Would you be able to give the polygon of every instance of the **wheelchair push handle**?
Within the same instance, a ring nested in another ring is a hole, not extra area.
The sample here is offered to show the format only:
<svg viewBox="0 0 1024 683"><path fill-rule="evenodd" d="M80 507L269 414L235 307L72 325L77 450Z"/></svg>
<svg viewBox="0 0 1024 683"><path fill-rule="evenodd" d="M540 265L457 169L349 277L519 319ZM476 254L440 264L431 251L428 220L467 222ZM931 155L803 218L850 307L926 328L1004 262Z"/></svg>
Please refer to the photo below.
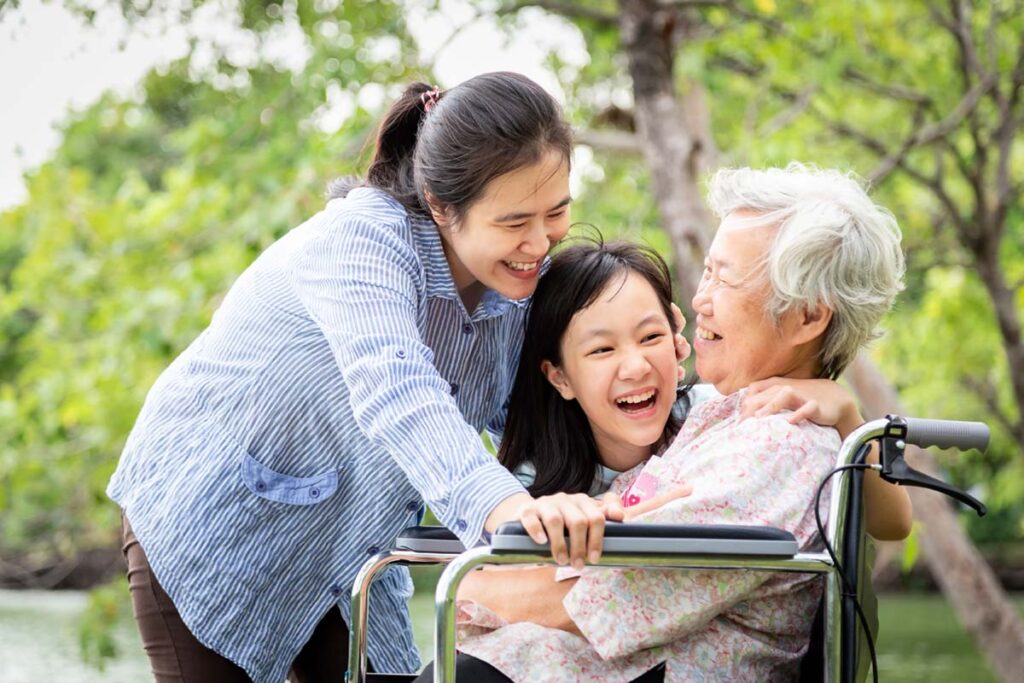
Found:
<svg viewBox="0 0 1024 683"><path fill-rule="evenodd" d="M967 493L940 480L913 469L905 460L904 453L907 444L913 444L922 447L936 446L943 448L953 447L963 450L974 448L984 452L989 442L989 428L984 423L916 418L906 418L888 414L883 432L879 438L881 445L881 469L879 473L883 480L893 483L930 489L953 498L975 510L980 517L987 513L987 507L979 500Z"/></svg>
<svg viewBox="0 0 1024 683"><path fill-rule="evenodd" d="M934 446L941 448L956 448L960 450L968 450L973 448L983 452L988 448L990 433L988 426L980 422L941 420L909 417L905 418L907 429L906 441L923 448Z"/></svg>

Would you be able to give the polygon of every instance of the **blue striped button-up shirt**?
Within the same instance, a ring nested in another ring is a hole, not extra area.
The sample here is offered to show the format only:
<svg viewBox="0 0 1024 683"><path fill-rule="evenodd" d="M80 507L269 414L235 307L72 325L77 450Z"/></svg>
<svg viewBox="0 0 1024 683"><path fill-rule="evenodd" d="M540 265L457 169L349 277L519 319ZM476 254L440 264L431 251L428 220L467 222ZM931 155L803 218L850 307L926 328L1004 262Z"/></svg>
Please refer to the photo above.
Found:
<svg viewBox="0 0 1024 683"><path fill-rule="evenodd" d="M237 279L206 330L164 372L149 393L107 491L122 506L158 578L192 632L204 644L242 666L255 680L279 683L325 611L339 604L348 621L350 586L363 561L391 543L399 530L418 521L424 503L469 546L479 539L486 516L503 499L524 489L484 448L478 435L485 427L499 433L521 345L526 306L489 291L470 315L456 292L436 226L428 218L411 214L385 193L363 187L329 203L324 210L271 246ZM379 671L414 671L419 664L405 605L412 588L406 570L392 567L373 587L368 631L370 660Z"/></svg>

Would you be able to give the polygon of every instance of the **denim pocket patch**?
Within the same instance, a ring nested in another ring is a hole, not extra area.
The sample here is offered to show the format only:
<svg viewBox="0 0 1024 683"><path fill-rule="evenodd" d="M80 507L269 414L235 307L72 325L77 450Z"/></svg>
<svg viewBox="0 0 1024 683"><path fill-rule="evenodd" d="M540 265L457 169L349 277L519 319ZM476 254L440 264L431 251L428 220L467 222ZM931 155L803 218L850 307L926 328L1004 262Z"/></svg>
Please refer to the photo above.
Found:
<svg viewBox="0 0 1024 683"><path fill-rule="evenodd" d="M255 495L268 500L295 505L315 505L327 499L336 492L338 484L338 472L334 470L310 477L303 478L282 474L268 468L247 453L242 460L242 477L247 488Z"/></svg>

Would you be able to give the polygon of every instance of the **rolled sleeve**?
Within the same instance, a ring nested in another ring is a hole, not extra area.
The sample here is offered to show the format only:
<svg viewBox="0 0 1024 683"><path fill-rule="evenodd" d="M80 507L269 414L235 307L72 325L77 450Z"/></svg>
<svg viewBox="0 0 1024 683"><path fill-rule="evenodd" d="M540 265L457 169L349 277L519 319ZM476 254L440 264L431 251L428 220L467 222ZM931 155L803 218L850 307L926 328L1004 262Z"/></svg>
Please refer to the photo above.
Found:
<svg viewBox="0 0 1024 683"><path fill-rule="evenodd" d="M467 423L444 380L433 365L433 353L423 341L418 324L424 293L424 274L412 244L403 237L404 223L390 225L365 217L346 215L322 230L293 254L291 265L293 283L310 316L323 331L348 388L354 420L370 442L386 451L396 462L411 483L439 518L469 547L479 539L486 516L506 497L525 490L487 451L475 430Z"/></svg>

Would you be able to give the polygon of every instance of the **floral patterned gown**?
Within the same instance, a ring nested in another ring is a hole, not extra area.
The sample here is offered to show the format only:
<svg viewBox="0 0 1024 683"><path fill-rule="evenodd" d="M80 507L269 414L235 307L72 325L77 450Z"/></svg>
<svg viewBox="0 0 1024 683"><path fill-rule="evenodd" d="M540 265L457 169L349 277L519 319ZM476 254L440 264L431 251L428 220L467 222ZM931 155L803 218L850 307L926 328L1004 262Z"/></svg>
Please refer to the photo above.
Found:
<svg viewBox="0 0 1024 683"><path fill-rule="evenodd" d="M569 568L558 569L557 580L580 577L563 602L567 612L586 638L526 622L508 624L483 605L459 601L459 651L490 663L516 682L553 681L630 681L661 662L667 662L665 681L779 681L792 679L808 642L813 617L821 596L821 580L806 574L733 571L587 568L581 574ZM635 518L637 523L738 524L774 526L792 532L803 551L821 548L814 521L813 504L817 485L834 464L840 441L835 430L808 423L789 425L786 415L741 419L739 409L742 391L697 405L666 452L619 476L610 488L630 506L686 482L693 487L692 495Z"/></svg>

